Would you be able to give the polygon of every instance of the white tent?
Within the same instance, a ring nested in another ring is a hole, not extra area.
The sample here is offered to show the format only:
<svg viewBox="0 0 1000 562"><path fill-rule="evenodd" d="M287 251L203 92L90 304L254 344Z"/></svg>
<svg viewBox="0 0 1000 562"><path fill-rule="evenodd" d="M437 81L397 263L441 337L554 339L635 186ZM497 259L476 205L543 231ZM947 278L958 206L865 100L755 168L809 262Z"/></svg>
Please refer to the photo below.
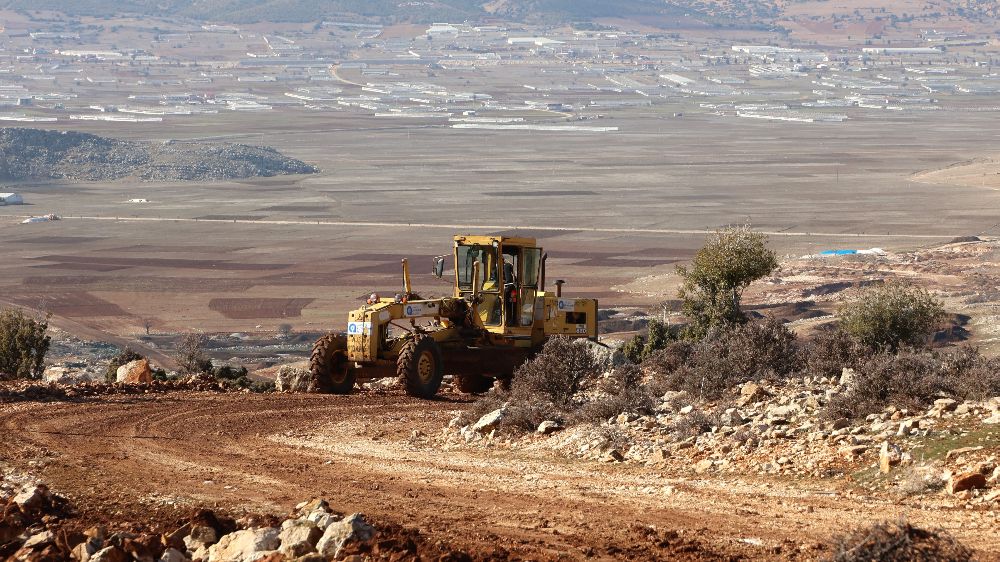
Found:
<svg viewBox="0 0 1000 562"><path fill-rule="evenodd" d="M23 204L23 199L21 195L14 193L0 193L0 206L5 205Z"/></svg>

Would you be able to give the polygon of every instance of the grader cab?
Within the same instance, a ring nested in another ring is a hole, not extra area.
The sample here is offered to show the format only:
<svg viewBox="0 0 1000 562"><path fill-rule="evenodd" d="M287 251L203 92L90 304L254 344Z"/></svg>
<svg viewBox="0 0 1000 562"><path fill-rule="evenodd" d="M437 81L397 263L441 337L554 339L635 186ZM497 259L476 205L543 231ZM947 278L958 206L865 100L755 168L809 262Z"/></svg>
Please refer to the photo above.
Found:
<svg viewBox="0 0 1000 562"><path fill-rule="evenodd" d="M431 398L438 392L445 374L452 374L459 389L469 393L485 392L497 379L510 380L516 367L539 351L553 334L597 340L597 299L562 297L562 281L558 281L555 293L546 291L545 254L531 237L455 236L453 255L434 258L433 274L443 278L448 257L454 263L454 287L452 296L424 300L412 291L408 261L402 259L403 291L389 299L372 294L363 307L350 312L346 333L330 333L316 341L309 365L318 391L341 394L350 393L357 382L386 377L400 377L410 395Z"/></svg>

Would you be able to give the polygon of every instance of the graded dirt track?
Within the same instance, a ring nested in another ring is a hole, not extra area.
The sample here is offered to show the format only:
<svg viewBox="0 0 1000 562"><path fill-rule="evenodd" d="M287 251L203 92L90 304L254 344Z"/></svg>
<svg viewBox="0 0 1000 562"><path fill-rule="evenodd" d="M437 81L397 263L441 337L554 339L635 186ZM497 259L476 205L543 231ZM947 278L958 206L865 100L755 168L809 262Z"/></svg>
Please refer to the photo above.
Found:
<svg viewBox="0 0 1000 562"><path fill-rule="evenodd" d="M197 504L232 512L287 512L296 502L316 496L328 498L335 509L345 512L361 511L381 521L419 529L422 534L485 558L504 552L514 559L659 559L682 560L729 559L814 559L823 553L815 546L833 533L874 520L893 519L904 513L915 524L943 527L981 551L983 560L1000 560L1000 538L976 529L975 514L962 509L909 510L882 500L852 494L846 486L829 481L807 483L775 480L678 478L648 467L575 461L550 452L469 449L443 450L433 439L466 399L455 396L428 403L393 393L348 396L216 394L183 392L151 397L109 397L71 402L22 401L0 404L0 465L29 468L79 506L83 519L144 522L171 520Z"/></svg>

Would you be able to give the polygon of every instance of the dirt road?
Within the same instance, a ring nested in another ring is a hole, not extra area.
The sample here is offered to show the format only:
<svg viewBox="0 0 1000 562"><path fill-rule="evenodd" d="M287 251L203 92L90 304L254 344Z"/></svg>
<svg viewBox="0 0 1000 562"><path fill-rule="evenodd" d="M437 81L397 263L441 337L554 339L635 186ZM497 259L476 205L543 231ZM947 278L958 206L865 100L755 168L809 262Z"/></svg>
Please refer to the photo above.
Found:
<svg viewBox="0 0 1000 562"><path fill-rule="evenodd" d="M830 483L670 477L652 468L568 460L550 452L464 448L444 451L434 437L464 403L458 397L428 403L392 393L348 396L214 394L185 392L156 396L99 398L76 402L24 401L0 404L0 463L35 471L57 491L71 497L86 514L144 522L200 504L232 511L287 512L295 503L316 496L327 497L334 508L344 512L360 511L385 521L419 529L424 534L485 556L500 549L519 559L809 559L823 554L815 545L834 532L869 521L905 515L917 524L943 527L982 551L986 560L1000 560L1000 536L987 531L994 520L982 512L959 509L906 509L879 499L852 494L845 486Z"/></svg>

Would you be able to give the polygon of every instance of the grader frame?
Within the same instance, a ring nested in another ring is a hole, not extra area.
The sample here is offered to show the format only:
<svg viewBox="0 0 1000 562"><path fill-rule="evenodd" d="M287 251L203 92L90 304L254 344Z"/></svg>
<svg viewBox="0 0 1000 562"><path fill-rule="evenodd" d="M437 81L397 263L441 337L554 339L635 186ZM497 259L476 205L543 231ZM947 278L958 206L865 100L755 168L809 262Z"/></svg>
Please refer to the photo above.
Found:
<svg viewBox="0 0 1000 562"><path fill-rule="evenodd" d="M359 381L399 376L409 394L430 399L438 392L445 374L452 374L460 391L475 393L487 391L496 380L509 381L517 367L540 350L548 338L556 335L597 340L597 299L562 297L562 281L556 281L557 292L545 290L545 255L533 238L484 235L454 236L454 282L452 296L424 300L412 291L408 260L402 259L403 291L389 299L373 294L362 307L350 312L346 333L330 333L316 341L310 363L317 391L348 394ZM443 278L446 255L434 259L433 274Z"/></svg>

